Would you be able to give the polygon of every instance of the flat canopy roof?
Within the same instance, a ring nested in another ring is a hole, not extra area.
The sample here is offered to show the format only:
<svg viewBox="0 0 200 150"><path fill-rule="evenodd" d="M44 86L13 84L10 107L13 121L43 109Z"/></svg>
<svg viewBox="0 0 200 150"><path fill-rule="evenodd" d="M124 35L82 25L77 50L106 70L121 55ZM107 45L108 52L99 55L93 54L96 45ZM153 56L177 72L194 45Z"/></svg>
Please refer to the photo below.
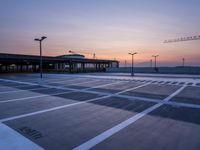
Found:
<svg viewBox="0 0 200 150"><path fill-rule="evenodd" d="M108 60L94 59L90 59L84 58L86 59L72 58L63 58L51 56L42 56L43 61L46 62L52 63L63 62L72 62L83 63L81 62L90 63L109 63L114 62L119 63L119 61L115 60ZM38 62L40 60L40 56L34 55L28 55L16 54L0 53L0 62L28 62L26 61L31 62Z"/></svg>

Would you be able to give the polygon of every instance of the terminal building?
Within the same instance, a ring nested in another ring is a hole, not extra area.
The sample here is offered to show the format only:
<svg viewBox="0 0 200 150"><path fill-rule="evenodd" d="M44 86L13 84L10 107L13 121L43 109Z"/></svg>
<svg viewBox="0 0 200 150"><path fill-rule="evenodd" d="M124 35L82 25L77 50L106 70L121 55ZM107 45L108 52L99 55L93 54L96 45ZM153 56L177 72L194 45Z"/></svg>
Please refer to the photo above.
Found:
<svg viewBox="0 0 200 150"><path fill-rule="evenodd" d="M42 67L44 72L67 72L71 73L86 72L95 72L106 71L106 68L115 68L119 67L119 62L115 60L111 60L91 59L85 58L85 56L84 55L76 54L69 54L71 55L67 55L55 56L56 57L50 56L43 56L42 59L43 64ZM0 71L1 73L14 72L39 72L40 62L40 56L32 55L9 54L5 53L0 53Z"/></svg>

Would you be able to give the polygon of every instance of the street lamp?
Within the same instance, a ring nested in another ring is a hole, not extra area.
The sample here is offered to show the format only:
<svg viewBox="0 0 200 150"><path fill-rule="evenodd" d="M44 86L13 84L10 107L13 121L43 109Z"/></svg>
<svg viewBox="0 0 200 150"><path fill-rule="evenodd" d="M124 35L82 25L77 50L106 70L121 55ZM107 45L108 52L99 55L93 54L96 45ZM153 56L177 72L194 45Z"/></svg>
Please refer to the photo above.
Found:
<svg viewBox="0 0 200 150"><path fill-rule="evenodd" d="M131 75L133 78L134 74L134 55L138 53L136 52L132 53L129 53L129 55L132 55L132 71Z"/></svg>
<svg viewBox="0 0 200 150"><path fill-rule="evenodd" d="M154 56L155 62L155 69L157 72L157 61L156 63L157 59L157 57L160 55L152 55L153 58Z"/></svg>
<svg viewBox="0 0 200 150"><path fill-rule="evenodd" d="M42 36L39 40L39 38L34 39L35 41L39 41L40 49L40 78L42 78L42 41L48 37Z"/></svg>

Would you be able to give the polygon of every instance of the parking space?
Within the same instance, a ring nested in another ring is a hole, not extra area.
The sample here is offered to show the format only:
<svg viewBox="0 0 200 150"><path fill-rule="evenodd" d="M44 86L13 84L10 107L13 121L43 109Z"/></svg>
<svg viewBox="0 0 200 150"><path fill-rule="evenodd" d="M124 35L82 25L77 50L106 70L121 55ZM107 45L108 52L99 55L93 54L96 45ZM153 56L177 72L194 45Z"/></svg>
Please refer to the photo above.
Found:
<svg viewBox="0 0 200 150"><path fill-rule="evenodd" d="M0 93L5 92L7 92L19 90L19 87L22 88L26 89L27 87L28 89L29 85L17 86L15 87L3 86L1 84L0 89Z"/></svg>
<svg viewBox="0 0 200 150"><path fill-rule="evenodd" d="M164 149L168 150L175 149L182 150L191 149L198 150L200 147L199 139L200 127L200 93L200 88L195 83L200 81L170 79L166 80L158 80L154 78L137 77L135 78L119 76L114 77L110 76L86 75L73 75L45 74L44 79L40 79L34 74L24 74L22 78L21 74L0 78L0 135L6 132L1 125L6 125L8 129L11 129L5 138L0 142L0 149L2 148L1 143L4 142L4 149L7 142L17 148L21 144L30 141L42 149L52 150L57 149L61 150L72 149L139 149L144 150L149 149L149 144L154 150ZM9 139L16 138L12 133L16 133L21 136L22 143L9 143Z"/></svg>
<svg viewBox="0 0 200 150"><path fill-rule="evenodd" d="M115 83L115 81L109 80L103 80L93 79L91 83L91 80L85 81L87 82L81 83L79 85L79 83L75 85L66 85L65 87L73 88L78 89L85 89L98 86L103 86L109 84Z"/></svg>
<svg viewBox="0 0 200 150"><path fill-rule="evenodd" d="M150 98L159 99L161 100L165 98L174 92L179 88L181 87L176 85L171 85L155 84L149 84L149 85L142 87L132 91L129 91L125 93L123 93L124 95L135 96L145 97Z"/></svg>
<svg viewBox="0 0 200 150"><path fill-rule="evenodd" d="M152 105L146 102L141 102L139 101L135 103L131 101L129 102L123 100L125 99L119 99L111 98L109 99L102 99L98 105L98 102L92 103L85 103L81 105L77 105L66 109L62 109L47 113L41 114L37 116L33 116L26 118L6 122L7 125L18 131L25 136L29 138L46 149L58 149L60 150L71 149L88 140L98 134L125 120L131 116L139 112ZM34 130L38 131L42 136L42 138L35 139L32 137L27 135L19 130L24 127L27 127ZM55 142L59 138L59 143ZM49 118L55 118L53 119L47 119ZM48 125L48 128L45 126Z"/></svg>
<svg viewBox="0 0 200 150"><path fill-rule="evenodd" d="M84 82L89 79L81 78L65 78L67 79L58 80L54 81L56 80L45 82L49 85L60 86L64 86L68 84L74 84Z"/></svg>
<svg viewBox="0 0 200 150"><path fill-rule="evenodd" d="M3 86L13 87L20 86L25 86L26 84L12 83L6 82L2 82L0 85Z"/></svg>
<svg viewBox="0 0 200 150"><path fill-rule="evenodd" d="M121 91L124 90L136 87L142 84L138 82L126 81L122 81L124 82L121 82L114 84L103 87L95 88L91 90L94 91L101 92L110 93L116 93Z"/></svg>
<svg viewBox="0 0 200 150"><path fill-rule="evenodd" d="M172 101L181 102L183 103L196 104L200 105L200 87L190 86L188 86L188 87L184 89L184 90L172 99Z"/></svg>
<svg viewBox="0 0 200 150"><path fill-rule="evenodd" d="M1 98L0 102L5 102L14 101L25 100L33 98L46 97L44 96L53 95L62 94L67 92L70 90L66 90L51 88L39 88L37 89L31 90L30 88L30 90L14 92L10 92L9 94L7 93L0 93Z"/></svg>
<svg viewBox="0 0 200 150"><path fill-rule="evenodd" d="M143 118L106 140L93 148L96 149L113 149L117 150L124 149L129 150L136 149L143 150L156 149L158 150L163 149L170 150L174 149L183 150L198 150L200 147L199 141L200 137L200 109L195 109L180 107L182 108L176 108L168 105L164 105Z"/></svg>
<svg viewBox="0 0 200 150"><path fill-rule="evenodd" d="M43 110L50 109L56 107L57 107L74 103L76 103L76 101L69 99L65 99L53 96L49 97L42 97L32 98L27 100L16 101L5 103L0 103L0 119L2 119L16 116L26 114Z"/></svg>

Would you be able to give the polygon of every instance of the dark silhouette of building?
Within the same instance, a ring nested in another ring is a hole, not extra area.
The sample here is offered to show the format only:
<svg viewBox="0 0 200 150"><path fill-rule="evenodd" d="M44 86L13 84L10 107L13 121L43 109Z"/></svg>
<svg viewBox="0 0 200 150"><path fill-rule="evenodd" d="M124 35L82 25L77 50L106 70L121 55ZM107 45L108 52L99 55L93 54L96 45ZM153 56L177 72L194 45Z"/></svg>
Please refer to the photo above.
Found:
<svg viewBox="0 0 200 150"><path fill-rule="evenodd" d="M54 57L50 56L44 56L42 57L43 63L43 70L46 72L68 72L72 73L83 72L91 72L104 71L107 69L105 68L110 68L119 67L119 62L115 60L108 60L92 59L88 59L84 57L84 55L75 54L75 55L71 54L69 55L63 55ZM6 72L39 72L40 58L40 56L32 55L9 54L5 53L0 53L0 71L1 73Z"/></svg>

